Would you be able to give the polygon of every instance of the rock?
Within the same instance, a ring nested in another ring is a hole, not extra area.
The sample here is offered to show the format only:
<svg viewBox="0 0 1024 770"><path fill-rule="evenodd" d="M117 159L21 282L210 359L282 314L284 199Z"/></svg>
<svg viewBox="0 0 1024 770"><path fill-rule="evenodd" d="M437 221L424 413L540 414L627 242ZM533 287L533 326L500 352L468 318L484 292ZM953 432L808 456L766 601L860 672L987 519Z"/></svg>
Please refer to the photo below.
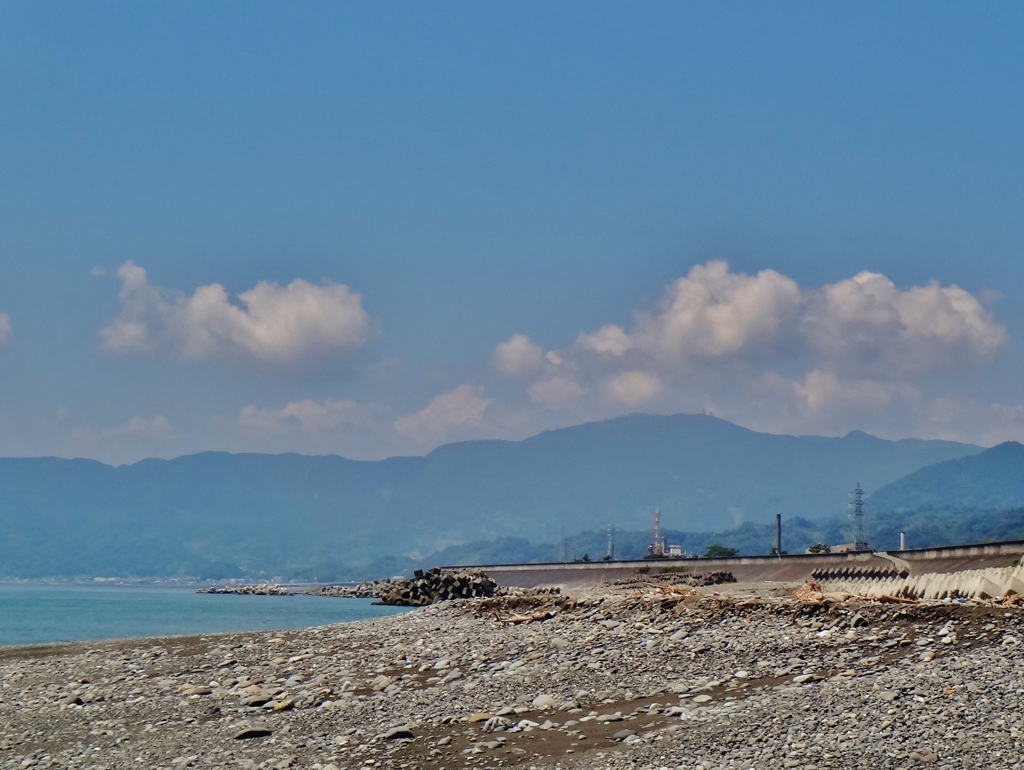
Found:
<svg viewBox="0 0 1024 770"><path fill-rule="evenodd" d="M370 683L371 689L378 692L383 690L392 684L393 680L389 677L382 674L374 678Z"/></svg>
<svg viewBox="0 0 1024 770"><path fill-rule="evenodd" d="M445 736L436 742L438 746L444 746L449 745L452 741L452 736Z"/></svg>
<svg viewBox="0 0 1024 770"><path fill-rule="evenodd" d="M558 703L555 698L550 695L545 694L541 694L533 699L532 704L533 708L544 710L557 708Z"/></svg>
<svg viewBox="0 0 1024 770"><path fill-rule="evenodd" d="M933 764L937 762L939 758L936 752L928 748L923 747L916 750L909 755L909 759L914 762L921 764Z"/></svg>
<svg viewBox="0 0 1024 770"><path fill-rule="evenodd" d="M621 712L615 712L599 715L598 715L594 721L606 723L622 721L623 719Z"/></svg>
<svg viewBox="0 0 1024 770"><path fill-rule="evenodd" d="M699 704L706 703L712 700L712 696L705 694L700 694L694 697L693 697L692 701Z"/></svg>
<svg viewBox="0 0 1024 770"><path fill-rule="evenodd" d="M383 737L385 740L408 739L412 739L415 737L412 731L405 725L393 727L386 731Z"/></svg>
<svg viewBox="0 0 1024 770"><path fill-rule="evenodd" d="M624 729L616 732L612 735L612 739L616 741L622 741L636 734L634 731L628 729Z"/></svg>
<svg viewBox="0 0 1024 770"><path fill-rule="evenodd" d="M506 729L512 725L512 720L506 717L500 716L495 716L486 720L486 721L483 725L483 730L490 732L502 729Z"/></svg>
<svg viewBox="0 0 1024 770"><path fill-rule="evenodd" d="M243 740L257 738L267 737L272 735L272 731L264 727L250 726L242 726L233 736L233 740Z"/></svg>
<svg viewBox="0 0 1024 770"><path fill-rule="evenodd" d="M467 717L467 721L471 723L485 722L490 719L493 715L487 712L476 712Z"/></svg>

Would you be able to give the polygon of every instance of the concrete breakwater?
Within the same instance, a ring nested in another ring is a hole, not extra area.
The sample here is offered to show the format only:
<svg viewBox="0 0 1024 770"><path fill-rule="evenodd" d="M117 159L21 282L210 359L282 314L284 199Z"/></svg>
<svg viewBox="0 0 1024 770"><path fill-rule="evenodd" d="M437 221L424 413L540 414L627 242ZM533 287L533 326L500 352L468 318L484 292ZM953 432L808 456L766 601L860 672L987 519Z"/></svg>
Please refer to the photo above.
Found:
<svg viewBox="0 0 1024 770"><path fill-rule="evenodd" d="M313 589L307 593L323 596L362 598L377 598L382 604L396 606L423 606L454 599L487 598L495 595L497 584L484 573L479 571L445 570L434 568L425 572L417 570L413 578L392 578L351 586L327 586Z"/></svg>
<svg viewBox="0 0 1024 770"><path fill-rule="evenodd" d="M303 592L308 595L345 598L377 598L381 604L393 606L424 606L447 600L493 597L498 588L497 584L481 571L445 570L435 568L425 572L417 570L413 578L391 578L349 586L321 586ZM295 595L292 590L276 584L216 587L199 589L198 593L249 595Z"/></svg>
<svg viewBox="0 0 1024 770"><path fill-rule="evenodd" d="M256 584L254 585L228 586L201 588L196 593L209 594L242 595L264 595L283 596L294 595L293 591L278 584Z"/></svg>
<svg viewBox="0 0 1024 770"><path fill-rule="evenodd" d="M890 597L895 598L935 600L940 599L1003 599L1014 596L1018 601L1024 593L1024 565L944 573L930 573L913 576L899 576L876 579L870 577L819 581L824 590L872 598Z"/></svg>

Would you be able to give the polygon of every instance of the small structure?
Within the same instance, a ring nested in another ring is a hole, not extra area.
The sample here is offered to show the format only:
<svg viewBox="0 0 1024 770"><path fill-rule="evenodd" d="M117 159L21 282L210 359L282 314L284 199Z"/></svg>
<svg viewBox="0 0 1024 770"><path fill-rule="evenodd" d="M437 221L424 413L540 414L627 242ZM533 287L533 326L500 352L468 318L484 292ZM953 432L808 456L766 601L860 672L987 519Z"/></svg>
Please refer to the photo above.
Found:
<svg viewBox="0 0 1024 770"><path fill-rule="evenodd" d="M784 552L782 549L782 530L781 513L775 513L776 525L776 533L775 544L772 551L772 555L781 556Z"/></svg>

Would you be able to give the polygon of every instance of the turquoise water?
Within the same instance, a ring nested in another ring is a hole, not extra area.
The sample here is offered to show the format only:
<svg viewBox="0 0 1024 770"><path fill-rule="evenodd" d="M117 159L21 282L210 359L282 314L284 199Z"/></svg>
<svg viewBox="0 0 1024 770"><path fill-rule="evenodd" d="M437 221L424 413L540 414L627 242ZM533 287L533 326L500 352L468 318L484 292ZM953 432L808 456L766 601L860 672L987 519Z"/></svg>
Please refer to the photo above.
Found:
<svg viewBox="0 0 1024 770"><path fill-rule="evenodd" d="M307 596L249 596L197 594L194 588L166 587L100 586L0 585L0 645L7 645L133 637L299 628L394 614L406 610L402 608L373 606L370 599L347 599Z"/></svg>

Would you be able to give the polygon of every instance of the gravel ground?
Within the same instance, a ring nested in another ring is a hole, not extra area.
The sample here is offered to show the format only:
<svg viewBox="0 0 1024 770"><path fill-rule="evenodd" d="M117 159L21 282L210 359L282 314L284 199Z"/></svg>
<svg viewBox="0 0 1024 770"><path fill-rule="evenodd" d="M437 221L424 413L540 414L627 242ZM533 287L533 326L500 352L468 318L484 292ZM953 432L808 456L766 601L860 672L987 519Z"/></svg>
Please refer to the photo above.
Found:
<svg viewBox="0 0 1024 770"><path fill-rule="evenodd" d="M698 589L645 586L608 588L573 597L541 595L444 603L398 616L284 633L249 633L0 649L0 767L119 768L310 768L317 770L372 768L839 768L1022 768L1023 615L1020 609L952 604L848 602L811 594L800 599L764 586Z"/></svg>

